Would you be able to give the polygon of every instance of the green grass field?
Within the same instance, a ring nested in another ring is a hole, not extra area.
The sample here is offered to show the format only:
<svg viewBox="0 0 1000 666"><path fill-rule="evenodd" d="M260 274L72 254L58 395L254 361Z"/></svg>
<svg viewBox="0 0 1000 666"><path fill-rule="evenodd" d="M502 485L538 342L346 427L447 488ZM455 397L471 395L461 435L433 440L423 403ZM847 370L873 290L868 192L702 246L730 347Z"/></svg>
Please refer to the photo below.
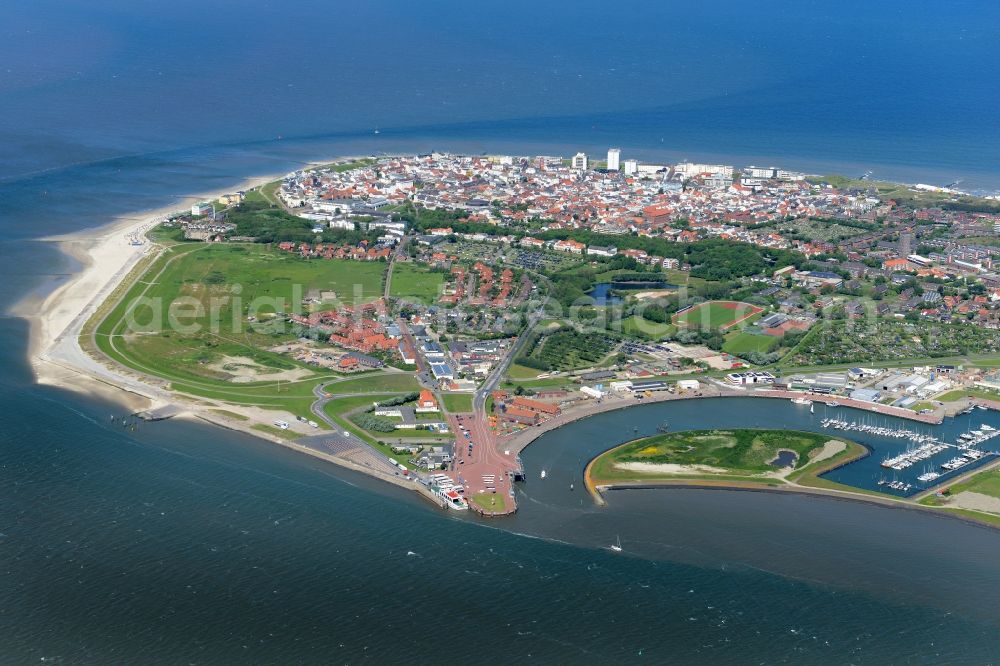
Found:
<svg viewBox="0 0 1000 666"><path fill-rule="evenodd" d="M432 272L427 264L419 264L411 262L396 262L393 267L389 296L414 301L418 301L428 305L435 303L440 295L445 276L443 272Z"/></svg>
<svg viewBox="0 0 1000 666"><path fill-rule="evenodd" d="M413 375L404 373L390 373L380 372L380 373L354 377L331 383L326 386L325 391L331 394L389 392L396 392L405 393L419 391L419 384Z"/></svg>
<svg viewBox="0 0 1000 666"><path fill-rule="evenodd" d="M408 464L409 454L394 454L388 444L380 444L379 442L392 442L398 439L393 433L371 433L363 429L350 420L348 414L368 406L375 402L396 396L389 394L383 395L373 395L348 397L331 400L324 405L324 413L342 428L354 434L371 446L385 455L403 464Z"/></svg>
<svg viewBox="0 0 1000 666"><path fill-rule="evenodd" d="M641 478L671 478L679 475L675 473L645 472L621 469L618 464L634 462L660 464L699 465L719 469L721 474L744 476L775 470L769 463L782 448L797 452L796 468L804 466L811 451L820 447L831 438L826 435L804 432L771 430L733 429L729 430L706 430L671 433L642 438L605 452L594 461L591 467L591 477L597 482ZM692 470L696 473L714 470Z"/></svg>
<svg viewBox="0 0 1000 666"><path fill-rule="evenodd" d="M997 498L1000 498L1000 468L978 473L968 480L954 485L949 488L951 494L956 494L965 491L973 492L982 494Z"/></svg>
<svg viewBox="0 0 1000 666"><path fill-rule="evenodd" d="M473 395L466 393L444 393L442 395L445 409L451 413L463 413L472 412L473 408Z"/></svg>
<svg viewBox="0 0 1000 666"><path fill-rule="evenodd" d="M513 363L508 369L508 376L512 379L533 379L544 371Z"/></svg>
<svg viewBox="0 0 1000 666"><path fill-rule="evenodd" d="M487 512L502 512L506 510L506 499L502 493L495 493L481 492L473 495L469 498L471 502Z"/></svg>
<svg viewBox="0 0 1000 666"><path fill-rule="evenodd" d="M674 315L673 320L675 324L689 328L695 328L712 329L729 327L738 321L742 323L751 321L763 311L759 308L746 303L729 301L708 301L708 302L696 305L685 311Z"/></svg>
<svg viewBox="0 0 1000 666"><path fill-rule="evenodd" d="M941 402L950 402L960 400L969 397L974 397L1000 401L1000 393L984 388L973 388L971 387L950 391L934 398L934 399Z"/></svg>
<svg viewBox="0 0 1000 666"><path fill-rule="evenodd" d="M292 440L299 438L301 435L291 430L283 429L267 424L258 424L260 423L251 425L252 429L283 439Z"/></svg>
<svg viewBox="0 0 1000 666"><path fill-rule="evenodd" d="M109 357L133 369L168 380L172 389L208 398L239 404L286 409L298 416L308 416L316 381L338 375L306 365L266 349L295 336L279 319L265 325L271 312L293 310L297 294L313 289L333 290L350 295L356 283L362 301L379 296L383 264L340 261L306 261L256 245L181 244L168 248L127 291L94 330L96 346ZM246 319L251 303L262 326L251 329Z"/></svg>
<svg viewBox="0 0 1000 666"><path fill-rule="evenodd" d="M672 324L652 322L636 315L621 320L621 332L626 336L651 340L658 340L675 332L677 327Z"/></svg>
<svg viewBox="0 0 1000 666"><path fill-rule="evenodd" d="M755 334L744 332L735 332L728 335L722 351L732 354L736 354L756 351L757 352L766 353L771 351L778 343L778 339L774 336L759 334Z"/></svg>

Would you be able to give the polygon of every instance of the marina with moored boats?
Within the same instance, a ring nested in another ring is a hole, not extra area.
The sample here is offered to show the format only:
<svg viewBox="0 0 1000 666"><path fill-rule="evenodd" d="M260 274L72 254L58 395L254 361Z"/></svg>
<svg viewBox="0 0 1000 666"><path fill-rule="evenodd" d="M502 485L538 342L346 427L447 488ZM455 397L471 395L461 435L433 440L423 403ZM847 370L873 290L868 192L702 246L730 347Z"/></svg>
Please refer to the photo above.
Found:
<svg viewBox="0 0 1000 666"><path fill-rule="evenodd" d="M819 424L821 428L853 433L861 433L891 440L906 440L908 444L904 450L885 454L878 463L882 469L894 472L904 472L923 463L923 471L912 479L886 478L880 475L875 485L881 492L890 491L906 495L926 490L949 480L956 472L963 471L975 464L1000 455L999 451L980 448L1000 436L1000 428L983 423L958 434L953 442L946 441L939 435L906 427L895 427L882 419L866 417L859 421L833 417L823 417ZM958 416L969 415L973 410L967 410Z"/></svg>

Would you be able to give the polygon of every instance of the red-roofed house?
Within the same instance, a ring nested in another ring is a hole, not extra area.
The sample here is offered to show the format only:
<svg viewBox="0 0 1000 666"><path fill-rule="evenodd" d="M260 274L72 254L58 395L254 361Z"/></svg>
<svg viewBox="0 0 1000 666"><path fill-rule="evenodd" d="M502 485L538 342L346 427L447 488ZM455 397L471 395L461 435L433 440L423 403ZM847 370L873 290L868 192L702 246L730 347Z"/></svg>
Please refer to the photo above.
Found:
<svg viewBox="0 0 1000 666"><path fill-rule="evenodd" d="M416 405L415 412L435 412L439 411L438 405L431 391L425 389L420 392Z"/></svg>

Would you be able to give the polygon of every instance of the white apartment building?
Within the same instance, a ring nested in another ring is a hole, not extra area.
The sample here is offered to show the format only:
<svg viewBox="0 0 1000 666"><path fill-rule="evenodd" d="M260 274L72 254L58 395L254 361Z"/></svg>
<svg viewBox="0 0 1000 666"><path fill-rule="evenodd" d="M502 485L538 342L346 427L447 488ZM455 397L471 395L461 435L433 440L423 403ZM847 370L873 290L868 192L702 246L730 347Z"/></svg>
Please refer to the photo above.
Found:
<svg viewBox="0 0 1000 666"><path fill-rule="evenodd" d="M607 155L607 170L617 171L620 167L620 149L616 148L609 148Z"/></svg>

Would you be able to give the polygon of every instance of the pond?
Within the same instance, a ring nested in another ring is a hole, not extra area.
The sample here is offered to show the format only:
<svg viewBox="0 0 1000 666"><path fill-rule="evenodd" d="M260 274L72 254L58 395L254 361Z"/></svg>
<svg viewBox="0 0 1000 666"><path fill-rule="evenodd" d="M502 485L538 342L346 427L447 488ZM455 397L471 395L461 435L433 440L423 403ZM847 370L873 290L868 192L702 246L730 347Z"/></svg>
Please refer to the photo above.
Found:
<svg viewBox="0 0 1000 666"><path fill-rule="evenodd" d="M772 460L769 464L780 469L793 466L798 456L792 450L780 450L776 458Z"/></svg>
<svg viewBox="0 0 1000 666"><path fill-rule="evenodd" d="M587 295L593 298L596 306L604 306L611 305L622 302L621 298L612 293L614 290L654 290L661 289L676 290L678 286L665 282L621 282L617 283L609 282L596 283L593 288Z"/></svg>

